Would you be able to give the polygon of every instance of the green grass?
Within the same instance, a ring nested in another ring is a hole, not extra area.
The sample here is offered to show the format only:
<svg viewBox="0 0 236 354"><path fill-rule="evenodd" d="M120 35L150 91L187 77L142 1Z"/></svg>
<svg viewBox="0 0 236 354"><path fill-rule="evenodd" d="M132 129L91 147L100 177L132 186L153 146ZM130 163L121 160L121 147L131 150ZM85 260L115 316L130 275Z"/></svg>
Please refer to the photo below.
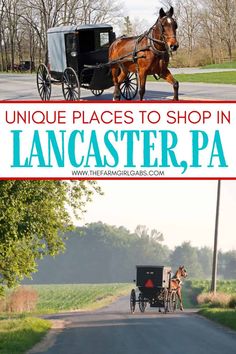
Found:
<svg viewBox="0 0 236 354"><path fill-rule="evenodd" d="M236 85L236 71L228 71L226 72L222 72L195 74L178 74L174 75L175 79L179 81L179 82L206 83L230 84L232 84ZM149 76L147 81L156 81L153 76Z"/></svg>
<svg viewBox="0 0 236 354"><path fill-rule="evenodd" d="M200 314L207 318L217 322L234 330L236 330L236 310L230 309L217 309L219 308L214 309L204 308L199 311Z"/></svg>
<svg viewBox="0 0 236 354"><path fill-rule="evenodd" d="M193 292L197 294L197 295L203 292L209 292L210 290L211 282L208 280L191 280L187 282L189 282L189 286L193 289ZM217 282L217 291L219 292L223 292L229 294L231 294L236 293L236 280L220 280L218 281Z"/></svg>
<svg viewBox="0 0 236 354"><path fill-rule="evenodd" d="M37 290L39 297L37 307L37 312L42 313L56 312L65 311L76 310L93 309L101 307L106 305L110 303L117 297L123 295L129 294L131 288L131 284L80 284L71 284L67 285L41 285L33 286L33 288Z"/></svg>
<svg viewBox="0 0 236 354"><path fill-rule="evenodd" d="M29 317L27 318L23 318L3 320L0 321L0 354L20 354L33 347L34 344L41 340L41 339L46 333L50 327L50 322L42 319Z"/></svg>
<svg viewBox="0 0 236 354"><path fill-rule="evenodd" d="M211 64L203 66L202 69L236 69L236 61L231 61L233 62L227 62L219 64Z"/></svg>

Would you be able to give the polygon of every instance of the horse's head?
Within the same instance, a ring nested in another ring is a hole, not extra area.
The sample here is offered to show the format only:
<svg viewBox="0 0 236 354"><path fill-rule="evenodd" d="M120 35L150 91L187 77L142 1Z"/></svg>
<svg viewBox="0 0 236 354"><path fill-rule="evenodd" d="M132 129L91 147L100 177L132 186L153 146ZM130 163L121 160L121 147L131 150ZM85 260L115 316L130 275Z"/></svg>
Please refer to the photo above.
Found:
<svg viewBox="0 0 236 354"><path fill-rule="evenodd" d="M177 23L173 17L174 11L173 7L171 6L169 12L165 12L162 7L159 13L159 17L157 21L157 24L159 28L161 37L165 44L170 50L171 51L175 51L177 50L179 46L178 42L176 38Z"/></svg>
<svg viewBox="0 0 236 354"><path fill-rule="evenodd" d="M188 275L186 270L184 266L180 266L178 270L178 271L180 278L186 278L187 276Z"/></svg>

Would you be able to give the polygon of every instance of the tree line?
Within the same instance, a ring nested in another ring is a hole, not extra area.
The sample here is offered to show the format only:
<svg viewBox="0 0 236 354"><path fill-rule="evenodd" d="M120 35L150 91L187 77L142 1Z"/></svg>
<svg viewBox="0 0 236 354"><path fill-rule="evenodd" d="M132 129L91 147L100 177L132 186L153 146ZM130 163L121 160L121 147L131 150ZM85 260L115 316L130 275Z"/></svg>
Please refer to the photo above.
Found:
<svg viewBox="0 0 236 354"><path fill-rule="evenodd" d="M181 245L176 247L172 250L165 245L163 235L156 230L148 230L147 226L139 225L133 234L123 226L118 227L105 224L101 222L88 224L86 227L79 227L74 231L67 234L66 247L66 252L54 258L47 258L39 262L39 272L33 275L33 283L84 283L117 282L127 282L132 281L135 277L136 265L162 265L171 266L174 272L182 264L186 267L190 278L207 279L211 278L212 266L212 250L207 247L198 248L191 246L191 242L185 242ZM220 252L219 257L218 275L220 278L229 279L236 278L236 251Z"/></svg>
<svg viewBox="0 0 236 354"><path fill-rule="evenodd" d="M182 54L178 60L184 61L186 65L214 63L221 62L225 60L231 61L236 59L236 0L163 0L162 3L169 6L171 4L175 9L175 13L178 24L178 36L182 53Z"/></svg>
<svg viewBox="0 0 236 354"><path fill-rule="evenodd" d="M0 0L0 70L13 70L20 61L29 60L36 63L47 61L47 30L52 26L108 22L114 25L119 25L120 34L137 35L148 29L145 24L155 22L158 15L160 6L153 10L153 19L136 19L124 12L121 1L117 0ZM180 66L199 65L224 61L225 59L231 61L236 57L236 0L162 0L162 5L168 9L171 4L175 10L175 14L178 24L178 35L180 46L173 63Z"/></svg>
<svg viewBox="0 0 236 354"><path fill-rule="evenodd" d="M115 0L0 0L0 70L14 70L16 63L25 60L29 60L32 62L43 62L47 61L47 30L51 27L63 25L105 23L103 22L114 23L114 19L120 19L122 12L122 7L119 1Z"/></svg>

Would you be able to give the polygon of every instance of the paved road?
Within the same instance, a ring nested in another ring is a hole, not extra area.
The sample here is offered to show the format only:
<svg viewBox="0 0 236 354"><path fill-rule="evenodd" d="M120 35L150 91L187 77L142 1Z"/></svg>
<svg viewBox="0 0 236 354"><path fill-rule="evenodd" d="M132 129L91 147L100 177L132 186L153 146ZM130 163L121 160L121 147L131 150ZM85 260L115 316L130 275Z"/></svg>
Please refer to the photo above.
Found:
<svg viewBox="0 0 236 354"><path fill-rule="evenodd" d="M0 100L38 100L39 98L36 86L35 75L23 74L0 74ZM183 100L189 99L232 100L236 100L236 85L230 85L209 84L193 83L180 83L180 99ZM147 82L147 92L145 96L145 100L159 100L172 99L173 95L172 87L167 83L163 82ZM82 90L81 99L90 100L94 99L101 100L108 100L112 99L113 88L105 91L103 95L97 98L94 97L91 92L87 90ZM62 100L63 98L60 86L56 86L54 85L52 89L52 95L51 99Z"/></svg>
<svg viewBox="0 0 236 354"><path fill-rule="evenodd" d="M128 298L123 298L105 309L94 312L82 313L72 313L52 316L51 318L65 321L65 328L55 330L51 337L40 349L32 351L29 353L62 354L174 354L235 354L236 342L236 333L226 329L207 320L190 311L182 313L169 314L165 315L149 309L143 315L138 311L133 315L129 315L128 304Z"/></svg>

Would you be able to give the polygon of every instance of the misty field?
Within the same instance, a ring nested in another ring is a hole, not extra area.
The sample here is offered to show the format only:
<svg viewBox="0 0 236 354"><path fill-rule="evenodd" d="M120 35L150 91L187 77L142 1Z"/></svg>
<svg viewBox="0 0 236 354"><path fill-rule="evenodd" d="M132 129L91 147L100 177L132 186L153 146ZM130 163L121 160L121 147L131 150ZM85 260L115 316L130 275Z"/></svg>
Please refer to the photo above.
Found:
<svg viewBox="0 0 236 354"><path fill-rule="evenodd" d="M112 302L115 298L120 296L129 294L132 285L128 284L70 284L66 285L36 285L32 287L37 291L38 295L38 302L36 310L41 313L48 312L52 312L76 310L94 309L100 307L104 306Z"/></svg>
<svg viewBox="0 0 236 354"><path fill-rule="evenodd" d="M228 294L232 294L236 293L236 280L218 280L217 283L217 292L223 292ZM197 295L203 292L209 292L210 290L211 282L208 280L191 280L193 281L189 281L189 285Z"/></svg>

